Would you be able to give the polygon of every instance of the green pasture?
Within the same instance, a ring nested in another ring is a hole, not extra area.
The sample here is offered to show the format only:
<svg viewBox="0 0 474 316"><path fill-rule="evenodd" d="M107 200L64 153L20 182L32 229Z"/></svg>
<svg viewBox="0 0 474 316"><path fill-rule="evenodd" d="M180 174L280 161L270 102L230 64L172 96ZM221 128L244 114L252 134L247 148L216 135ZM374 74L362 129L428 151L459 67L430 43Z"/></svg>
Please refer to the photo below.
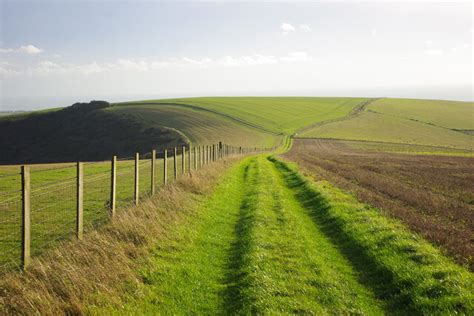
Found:
<svg viewBox="0 0 474 316"><path fill-rule="evenodd" d="M37 255L57 241L75 236L76 219L76 176L77 170L75 164L66 163L64 164L43 164L30 166L31 184L31 223L32 227L31 238L32 242L31 247L32 255ZM0 253L0 271L20 265L21 229L21 183L20 166L0 166ZM83 169L84 175L84 224L86 231L108 220L109 216L111 181L111 161L84 163ZM118 160L117 165L117 208L122 209L133 203L134 191L134 180L135 164L134 160ZM147 159L140 159L139 170L139 190L141 198L146 198L151 192L151 161L149 153ZM164 165L163 158L156 158L155 181L156 190L163 184L164 174ZM169 151L167 172L169 181L174 181L174 161ZM182 169L182 155L178 154L176 159L179 178L183 176ZM186 155L185 164L185 170L189 172L189 160ZM191 164L195 163L192 158Z"/></svg>
<svg viewBox="0 0 474 316"><path fill-rule="evenodd" d="M186 105L203 109L234 118L243 122L262 129L276 133L292 134L304 127L319 122L346 116L355 106L368 99L360 98L331 98L309 97L205 97L201 98L168 99L133 102L136 106L148 103L168 103L180 105Z"/></svg>
<svg viewBox="0 0 474 316"><path fill-rule="evenodd" d="M421 123L415 121L377 113L369 111L350 119L326 124L314 128L303 133L300 137L307 138L323 138L370 141L435 146L439 146L456 149L473 150L474 138L470 135L437 126Z"/></svg>
<svg viewBox="0 0 474 316"><path fill-rule="evenodd" d="M244 125L229 118L209 112L201 111L195 109L165 105L146 105L134 106L131 105L127 106L113 107L107 110L117 115L133 117L135 121L140 121L144 128L156 126L172 128L183 135L194 144L207 144L216 143L222 141L228 144L237 146L260 147L272 147L278 143L281 137L267 132Z"/></svg>
<svg viewBox="0 0 474 316"><path fill-rule="evenodd" d="M474 102L469 102L434 100L404 99L383 98L376 101L369 105L367 109L383 114L416 121L423 123L430 124L450 129L469 130L474 130Z"/></svg>

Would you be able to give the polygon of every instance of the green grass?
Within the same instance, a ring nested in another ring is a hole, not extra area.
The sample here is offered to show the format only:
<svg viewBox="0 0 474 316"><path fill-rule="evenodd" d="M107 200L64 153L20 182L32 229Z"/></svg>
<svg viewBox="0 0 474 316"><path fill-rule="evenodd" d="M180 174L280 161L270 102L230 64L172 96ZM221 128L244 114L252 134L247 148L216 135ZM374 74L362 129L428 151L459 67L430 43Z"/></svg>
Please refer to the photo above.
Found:
<svg viewBox="0 0 474 316"><path fill-rule="evenodd" d="M469 102L434 100L400 99L383 98L369 105L368 109L384 114L406 119L415 120L421 122L451 129L468 130L474 130L474 102Z"/></svg>
<svg viewBox="0 0 474 316"><path fill-rule="evenodd" d="M474 276L465 269L455 264L438 250L394 220L386 218L375 209L360 203L351 196L335 188L325 181L311 182L301 176L292 166L272 158L258 156L247 158L226 174L211 196L205 199L183 224L168 231L165 238L157 242L152 257L141 262L137 271L142 284L124 293L122 304L90 307L91 314L167 314L174 315L197 314L371 314L471 314L474 310Z"/></svg>
<svg viewBox="0 0 474 316"><path fill-rule="evenodd" d="M31 209L32 237L31 251L34 256L53 246L56 241L71 238L75 235L76 215L76 169L75 164L42 164L30 166L31 172ZM21 179L19 166L0 166L0 253L0 272L20 265L21 234ZM102 224L109 219L108 207L110 199L110 162L84 163L84 225L87 230ZM133 202L134 190L134 160L124 160L117 163L117 207L123 209L127 207ZM151 159L141 159L140 168L139 188L141 197L146 198L151 193ZM155 185L157 189L163 182L163 159L156 159ZM173 159L168 158L168 180L173 181ZM178 174L181 175L181 155L177 155ZM186 169L189 170L188 160L186 160Z"/></svg>
<svg viewBox="0 0 474 316"><path fill-rule="evenodd" d="M305 138L325 138L407 144L434 146L472 151L474 138L468 133L474 129L474 104L469 102L405 99L393 99L381 98L368 105L364 112L350 118L333 122L328 122L303 131L299 136ZM428 151L420 151L419 154L428 154L438 152L428 148ZM417 148L407 149L411 153L416 153ZM441 153L442 154L456 154L448 150ZM403 151L407 151L406 147Z"/></svg>
<svg viewBox="0 0 474 316"><path fill-rule="evenodd" d="M132 103L138 105L144 103L167 103L187 105L200 108L234 118L253 126L276 133L292 134L301 128L318 122L345 116L356 106L367 99L360 98L329 98L307 97L204 97L202 98L191 98L175 99L153 100L137 102Z"/></svg>
<svg viewBox="0 0 474 316"><path fill-rule="evenodd" d="M159 106L147 105L139 106L127 106L113 107L108 110L117 115L133 117L136 120L141 122L145 128L148 127L158 126L171 128L185 135L186 138L194 144L210 144L222 141L228 144L239 146L266 147L271 147L277 144L280 139L278 136L253 128L249 127L225 117L209 112L200 111L190 108L163 105Z"/></svg>
<svg viewBox="0 0 474 316"><path fill-rule="evenodd" d="M294 188L299 199L305 206L313 211L313 218L327 235L351 261L352 265L361 272L361 280L370 285L379 298L384 300L388 305L389 310L394 309L405 314L472 314L474 310L474 276L464 268L457 265L429 243L411 232L397 221L381 215L379 211L366 205L360 203L353 197L332 186L326 181L310 182L299 174L294 167L277 160L275 162L283 174L288 184Z"/></svg>
<svg viewBox="0 0 474 316"><path fill-rule="evenodd" d="M432 125L425 124L414 121L372 112L365 112L359 116L348 120L331 123L317 127L302 134L301 137L333 138L334 139L359 140L411 144L435 146L440 146L450 148L472 150L474 142L472 136L463 133Z"/></svg>
<svg viewBox="0 0 474 316"><path fill-rule="evenodd" d="M140 271L140 276L145 285L139 298L123 306L119 313L130 314L152 314L163 313L171 315L181 314L185 311L192 311L198 314L214 314L217 307L224 308L225 304L224 296L226 275L228 271L228 254L231 250L234 234L235 223L238 219L240 202L242 198L243 175L244 169L240 166L233 168L216 189L213 195L200 205L198 211L186 219L186 222L167 233L167 238L157 245L152 256ZM92 314L113 314L119 312L112 309L106 311L92 309Z"/></svg>

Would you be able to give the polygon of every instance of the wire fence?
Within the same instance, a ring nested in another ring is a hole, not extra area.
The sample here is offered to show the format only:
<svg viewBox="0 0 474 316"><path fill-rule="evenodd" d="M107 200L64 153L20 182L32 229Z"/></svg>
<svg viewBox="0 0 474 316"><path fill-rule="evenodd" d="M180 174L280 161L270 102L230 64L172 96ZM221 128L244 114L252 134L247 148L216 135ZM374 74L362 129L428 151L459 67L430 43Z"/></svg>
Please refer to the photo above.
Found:
<svg viewBox="0 0 474 316"><path fill-rule="evenodd" d="M93 229L111 220L116 210L125 209L154 194L158 188L203 167L207 164L232 156L274 150L274 148L261 149L230 146L221 143L211 145L191 147L187 146L159 152L154 151L138 154L134 157L114 158L110 161L75 163L47 164L24 166L10 166L0 169L0 273L18 269L24 269L29 263L30 257L38 255L50 248L59 241L75 238L81 238L83 232Z"/></svg>

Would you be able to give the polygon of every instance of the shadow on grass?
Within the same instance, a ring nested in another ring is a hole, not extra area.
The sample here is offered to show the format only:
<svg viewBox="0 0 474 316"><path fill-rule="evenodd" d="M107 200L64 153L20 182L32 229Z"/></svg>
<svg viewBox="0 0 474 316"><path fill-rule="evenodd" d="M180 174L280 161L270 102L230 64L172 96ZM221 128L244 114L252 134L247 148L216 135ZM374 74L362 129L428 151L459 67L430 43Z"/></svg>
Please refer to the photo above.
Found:
<svg viewBox="0 0 474 316"><path fill-rule="evenodd" d="M321 230L348 260L358 273L359 282L365 286L372 289L378 299L383 300L386 304L385 308L389 313L400 314L417 314L418 312L410 295L401 291L401 288L408 288L411 284L400 284L400 282L396 282L391 271L379 263L368 253L368 249L360 245L356 239L345 232L343 221L333 216L330 212L331 207L327 200L319 193L309 186L306 180L297 173L289 168L286 164L272 157L267 158L276 165L277 168L282 174L287 186L292 189L300 203L308 210L311 217Z"/></svg>
<svg viewBox="0 0 474 316"><path fill-rule="evenodd" d="M232 244L229 254L229 259L228 272L225 277L227 286L223 293L224 299L224 308L227 314L234 314L244 312L245 307L249 308L252 304L252 298L246 293L250 288L247 267L248 254L253 246L252 243L251 232L253 228L255 217L254 211L256 201L258 197L258 184L259 170L254 159L245 167L244 174L244 184L246 188L240 207L239 218L234 229L236 239ZM247 313L252 311L246 311Z"/></svg>

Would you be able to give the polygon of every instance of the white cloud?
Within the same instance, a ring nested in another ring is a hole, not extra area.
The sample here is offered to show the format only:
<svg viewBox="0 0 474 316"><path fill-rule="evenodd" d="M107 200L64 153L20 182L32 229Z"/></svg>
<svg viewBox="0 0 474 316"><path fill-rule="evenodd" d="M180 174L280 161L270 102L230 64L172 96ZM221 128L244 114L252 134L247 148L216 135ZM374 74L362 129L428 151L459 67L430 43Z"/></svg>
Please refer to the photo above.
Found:
<svg viewBox="0 0 474 316"><path fill-rule="evenodd" d="M76 66L76 68L80 73L88 75L87 74L99 73L108 70L108 67L106 66L102 66L96 63L96 62L92 62L94 63Z"/></svg>
<svg viewBox="0 0 474 316"><path fill-rule="evenodd" d="M310 26L305 24L301 24L299 27L300 30L308 32L311 31L311 27Z"/></svg>
<svg viewBox="0 0 474 316"><path fill-rule="evenodd" d="M281 29L282 33L286 35L287 34L296 30L294 26L288 23L284 22L280 24L280 31Z"/></svg>
<svg viewBox="0 0 474 316"><path fill-rule="evenodd" d="M150 63L150 69L153 70L157 70L165 68L170 66L171 64L170 62L164 61L154 61Z"/></svg>
<svg viewBox="0 0 474 316"><path fill-rule="evenodd" d="M444 50L438 49L428 49L424 50L424 52L425 55L430 55L434 56L439 55L437 56L442 55L444 54Z"/></svg>
<svg viewBox="0 0 474 316"><path fill-rule="evenodd" d="M144 71L148 70L148 64L146 61L142 60L140 61L136 61L132 59L118 59L116 66L121 69L124 70L131 70Z"/></svg>
<svg viewBox="0 0 474 316"><path fill-rule="evenodd" d="M5 48L7 49L1 48L0 49L0 53L8 53L13 52L16 50L9 48Z"/></svg>
<svg viewBox="0 0 474 316"><path fill-rule="evenodd" d="M280 58L281 61L286 62L306 62L314 60L309 55L307 52L292 52L285 56Z"/></svg>
<svg viewBox="0 0 474 316"><path fill-rule="evenodd" d="M17 53L36 54L43 52L43 50L33 45L29 44L30 45L24 45L16 49L10 48L0 48L0 53Z"/></svg>
<svg viewBox="0 0 474 316"><path fill-rule="evenodd" d="M0 61L0 76L4 76L13 75L19 74L19 72L12 67L12 66L9 62L5 61Z"/></svg>
<svg viewBox="0 0 474 316"><path fill-rule="evenodd" d="M59 63L47 60L40 62L34 66L28 68L22 72L31 75L37 75L44 76L48 75L67 74L82 74L87 75L112 70L111 64L105 64L101 65L95 62L90 63L86 64L77 65L69 63Z"/></svg>
<svg viewBox="0 0 474 316"><path fill-rule="evenodd" d="M212 59L208 58L198 59L194 59L186 57L181 58L181 60L184 64L186 64L198 66L203 66L208 65L212 63Z"/></svg>
<svg viewBox="0 0 474 316"><path fill-rule="evenodd" d="M41 61L34 67L28 69L27 72L30 74L35 74L44 75L53 74L64 73L68 70L66 65L62 65L51 61Z"/></svg>
<svg viewBox="0 0 474 316"><path fill-rule="evenodd" d="M234 67L237 66L252 66L268 64L273 64L278 62L277 58L273 56L268 56L256 54L252 56L247 56L235 57L227 56L223 58L217 60L217 65Z"/></svg>
<svg viewBox="0 0 474 316"><path fill-rule="evenodd" d="M21 46L18 50L21 52L23 52L29 54L38 54L42 52L43 50L35 46L30 44L30 45Z"/></svg>
<svg viewBox="0 0 474 316"><path fill-rule="evenodd" d="M178 67L182 68L235 67L248 67L281 63L304 62L312 61L312 59L307 52L292 52L286 55L278 57L276 56L259 54L240 56L226 56L214 59L208 58L204 58L198 59L186 57L174 58L160 60L132 59L123 58L119 59L114 62L100 63L94 62L86 64L81 64L65 63L48 60L44 60L32 66L24 66L22 69L21 65L15 66L4 62L0 62L0 75L5 76L13 74L19 74L38 75L42 76L64 74L75 74L88 75L105 72L123 71L138 72L156 71L167 68Z"/></svg>

